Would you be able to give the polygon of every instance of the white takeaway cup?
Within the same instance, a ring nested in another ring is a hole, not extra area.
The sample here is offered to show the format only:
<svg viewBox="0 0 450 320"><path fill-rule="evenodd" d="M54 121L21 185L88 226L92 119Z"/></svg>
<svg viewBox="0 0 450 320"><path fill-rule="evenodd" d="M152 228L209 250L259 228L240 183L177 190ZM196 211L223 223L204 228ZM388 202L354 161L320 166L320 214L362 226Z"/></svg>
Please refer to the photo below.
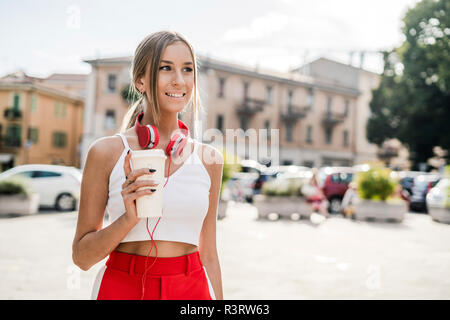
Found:
<svg viewBox="0 0 450 320"><path fill-rule="evenodd" d="M136 199L137 216L140 218L155 217L162 217L163 189L163 185L165 164L166 156L163 150L159 149L149 149L147 150L141 150L131 151L131 163L133 171L142 168L153 169L157 170L152 174L145 174L138 177L135 181L148 180L152 180L159 184L155 187L145 186L136 190L138 191L146 189L156 189L156 191L151 194L142 196Z"/></svg>

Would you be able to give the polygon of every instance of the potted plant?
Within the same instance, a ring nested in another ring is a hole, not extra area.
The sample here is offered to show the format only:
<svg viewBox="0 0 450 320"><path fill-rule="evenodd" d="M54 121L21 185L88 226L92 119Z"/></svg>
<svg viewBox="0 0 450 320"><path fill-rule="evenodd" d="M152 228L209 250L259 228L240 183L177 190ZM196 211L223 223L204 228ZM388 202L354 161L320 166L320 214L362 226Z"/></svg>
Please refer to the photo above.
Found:
<svg viewBox="0 0 450 320"><path fill-rule="evenodd" d="M261 194L254 196L254 204L258 211L258 218L263 219L267 218L271 214L276 214L277 217L287 217L292 218L295 213L299 218L304 217L309 217L310 212L301 191L302 184L302 180L295 178L286 178L280 177L267 182L262 187Z"/></svg>
<svg viewBox="0 0 450 320"><path fill-rule="evenodd" d="M15 177L16 178L11 178L0 181L0 214L37 214L39 207L39 203L40 197L38 193L32 193L29 188L28 179Z"/></svg>
<svg viewBox="0 0 450 320"><path fill-rule="evenodd" d="M356 178L357 192L357 196L354 201L354 210L353 217L360 220L366 219L383 220L387 220L400 222L403 220L406 209L405 201L399 196L399 185L390 175L390 170L386 168L372 168L367 171L358 173Z"/></svg>

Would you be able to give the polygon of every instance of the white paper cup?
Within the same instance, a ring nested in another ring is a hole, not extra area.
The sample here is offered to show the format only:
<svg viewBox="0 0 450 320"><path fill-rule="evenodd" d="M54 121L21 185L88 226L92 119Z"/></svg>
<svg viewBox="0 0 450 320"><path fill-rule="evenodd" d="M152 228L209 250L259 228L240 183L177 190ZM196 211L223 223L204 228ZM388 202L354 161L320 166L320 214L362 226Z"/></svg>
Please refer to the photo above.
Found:
<svg viewBox="0 0 450 320"><path fill-rule="evenodd" d="M147 150L140 150L132 151L131 158L132 170L142 169L140 168L154 169L157 171L149 175L146 174L138 177L136 181L147 180L152 180L160 184L156 187L148 187L148 186L140 188L137 190L153 189L157 190L151 194L139 197L136 201L137 214L139 218L156 217L162 217L162 211L163 193L162 193L164 178L164 173L166 156L163 150L159 149L149 149Z"/></svg>

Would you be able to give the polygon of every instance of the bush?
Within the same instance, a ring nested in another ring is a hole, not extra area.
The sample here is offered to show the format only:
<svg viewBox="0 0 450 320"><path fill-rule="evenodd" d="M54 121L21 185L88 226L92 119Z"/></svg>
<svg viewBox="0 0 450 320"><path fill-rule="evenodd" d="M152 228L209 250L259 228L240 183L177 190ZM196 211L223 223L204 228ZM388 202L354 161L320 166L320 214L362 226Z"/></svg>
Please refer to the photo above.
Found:
<svg viewBox="0 0 450 320"><path fill-rule="evenodd" d="M222 153L224 160L223 170L222 175L222 183L220 191L220 195L221 195L222 191L228 180L230 180L233 174L233 173L241 171L241 167L239 163L239 158L233 155L228 153L223 149L222 149L221 153Z"/></svg>
<svg viewBox="0 0 450 320"><path fill-rule="evenodd" d="M297 179L282 179L278 178L273 180L265 182L262 187L261 191L263 195L270 196L302 196L301 190L302 182Z"/></svg>
<svg viewBox="0 0 450 320"><path fill-rule="evenodd" d="M28 185L28 179L24 178L20 178L14 177L16 178L11 178L1 181L0 182L0 195L17 195L15 194L29 195L30 191Z"/></svg>
<svg viewBox="0 0 450 320"><path fill-rule="evenodd" d="M390 170L383 168L374 168L364 172L358 173L357 184L358 193L362 199L373 200L380 200L384 201L394 192L396 184L394 180L390 178Z"/></svg>

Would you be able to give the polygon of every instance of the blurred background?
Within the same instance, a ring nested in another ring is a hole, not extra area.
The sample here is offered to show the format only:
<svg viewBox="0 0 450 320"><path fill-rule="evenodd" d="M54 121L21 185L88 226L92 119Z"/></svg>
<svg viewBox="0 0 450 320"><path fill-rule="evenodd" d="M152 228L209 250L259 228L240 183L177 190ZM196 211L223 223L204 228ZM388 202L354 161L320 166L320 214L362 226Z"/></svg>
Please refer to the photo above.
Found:
<svg viewBox="0 0 450 320"><path fill-rule="evenodd" d="M0 1L0 299L89 299L94 277L102 262L85 273L71 262L71 247L76 225L83 168L89 146L97 139L117 133L129 105L130 67L135 48L146 35L164 29L182 32L197 51L202 135L208 129L218 129L226 138L237 139L237 148L229 150L216 140L202 137L203 142L220 148L226 160L219 204L217 230L225 299L450 299L450 2L445 0L317 1L271 0L260 1ZM274 154L260 156L247 136L226 137L226 130L268 130L267 140L278 149ZM184 111L179 118L191 126L192 114Z"/></svg>

